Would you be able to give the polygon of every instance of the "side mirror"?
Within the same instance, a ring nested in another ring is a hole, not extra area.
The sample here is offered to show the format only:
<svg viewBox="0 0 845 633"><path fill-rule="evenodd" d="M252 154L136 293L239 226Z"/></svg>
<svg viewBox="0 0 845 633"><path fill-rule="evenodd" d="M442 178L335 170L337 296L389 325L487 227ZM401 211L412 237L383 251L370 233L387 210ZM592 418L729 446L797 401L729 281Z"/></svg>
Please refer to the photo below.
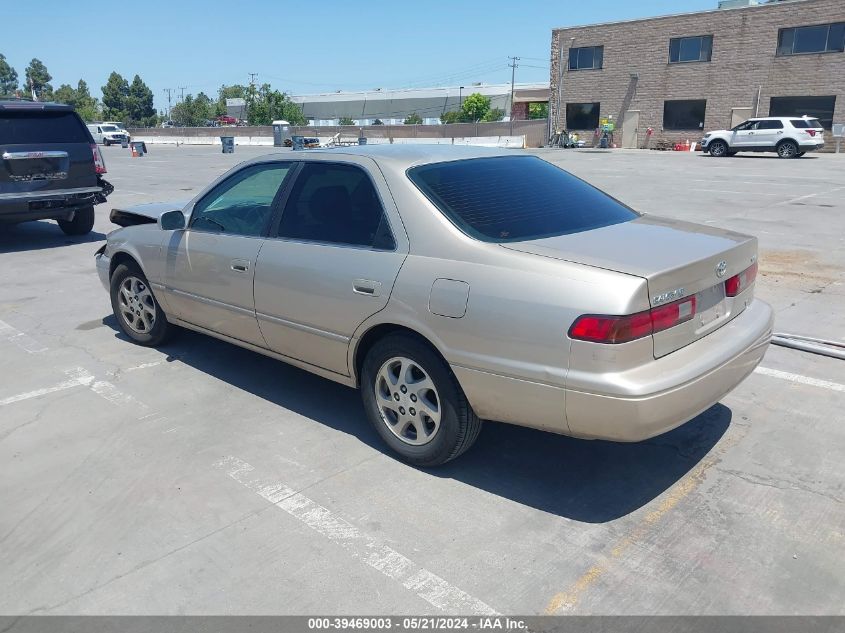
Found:
<svg viewBox="0 0 845 633"><path fill-rule="evenodd" d="M158 219L158 225L161 230L180 230L185 228L185 216L181 210L171 210L173 211L168 211L160 215Z"/></svg>

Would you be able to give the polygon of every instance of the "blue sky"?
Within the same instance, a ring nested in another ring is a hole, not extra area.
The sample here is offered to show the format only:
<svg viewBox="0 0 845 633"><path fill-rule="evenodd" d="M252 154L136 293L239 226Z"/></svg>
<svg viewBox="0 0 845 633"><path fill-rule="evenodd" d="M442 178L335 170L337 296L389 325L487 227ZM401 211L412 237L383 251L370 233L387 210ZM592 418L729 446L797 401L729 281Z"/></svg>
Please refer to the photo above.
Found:
<svg viewBox="0 0 845 633"><path fill-rule="evenodd" d="M494 0L352 1L329 0L288 2L267 0L218 1L214 0L157 0L94 2L83 0L0 0L1 25L0 50L22 78L31 57L42 59L53 77L53 87L85 79L96 98L112 69L130 79L137 73L153 89L158 109L167 104L163 89L185 87L185 94L203 91L213 96L221 84L247 83L252 71L262 81L293 94L359 89L461 85L510 82L509 55L521 56L516 82L547 81L551 28L717 8L717 0L622 0L586 1Z"/></svg>

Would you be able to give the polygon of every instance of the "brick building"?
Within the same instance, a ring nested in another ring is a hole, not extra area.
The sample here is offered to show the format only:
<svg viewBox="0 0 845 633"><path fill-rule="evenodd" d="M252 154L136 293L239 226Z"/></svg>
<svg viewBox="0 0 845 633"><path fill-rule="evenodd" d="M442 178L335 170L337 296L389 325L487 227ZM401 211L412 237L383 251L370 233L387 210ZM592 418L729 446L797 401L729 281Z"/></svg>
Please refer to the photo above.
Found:
<svg viewBox="0 0 845 633"><path fill-rule="evenodd" d="M616 127L613 142L622 147L644 147L647 128L653 128L653 140L697 140L704 130L728 128L752 116L817 116L828 131L832 122L845 123L845 0L786 0L766 4L552 30L551 56L550 130L564 128L593 134L601 118L611 117ZM826 132L827 147L832 146L830 131Z"/></svg>

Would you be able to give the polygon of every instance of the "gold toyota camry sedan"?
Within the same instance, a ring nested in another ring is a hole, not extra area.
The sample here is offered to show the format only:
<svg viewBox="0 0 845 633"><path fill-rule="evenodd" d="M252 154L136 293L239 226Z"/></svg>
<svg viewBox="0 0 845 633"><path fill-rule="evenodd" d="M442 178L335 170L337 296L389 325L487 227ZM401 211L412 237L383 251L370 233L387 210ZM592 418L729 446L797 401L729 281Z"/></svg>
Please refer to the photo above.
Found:
<svg viewBox="0 0 845 633"><path fill-rule="evenodd" d="M583 438L639 441L673 429L710 407L743 380L761 360L772 336L773 310L753 295L757 261L757 238L726 230L641 214L569 173L537 157L515 152L446 146L396 145L278 153L244 162L219 178L188 203L156 204L112 210L112 220L119 225L96 255L96 266L122 332L140 345L159 346L178 326L211 335L360 390L367 416L387 445L407 462L423 466L441 465L466 451L479 435L482 420L495 420Z"/></svg>

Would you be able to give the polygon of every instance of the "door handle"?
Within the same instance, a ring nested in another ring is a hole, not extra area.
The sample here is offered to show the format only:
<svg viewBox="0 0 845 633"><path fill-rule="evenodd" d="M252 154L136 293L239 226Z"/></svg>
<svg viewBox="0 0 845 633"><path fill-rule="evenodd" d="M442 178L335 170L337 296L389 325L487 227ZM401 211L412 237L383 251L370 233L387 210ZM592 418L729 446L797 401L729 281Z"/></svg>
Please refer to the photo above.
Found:
<svg viewBox="0 0 845 633"><path fill-rule="evenodd" d="M231 261L231 270L236 272L243 273L248 272L250 265L250 260L236 259Z"/></svg>
<svg viewBox="0 0 845 633"><path fill-rule="evenodd" d="M353 282L353 291L356 293L376 297L380 296L380 290L382 285L381 282L365 279L355 279Z"/></svg>

